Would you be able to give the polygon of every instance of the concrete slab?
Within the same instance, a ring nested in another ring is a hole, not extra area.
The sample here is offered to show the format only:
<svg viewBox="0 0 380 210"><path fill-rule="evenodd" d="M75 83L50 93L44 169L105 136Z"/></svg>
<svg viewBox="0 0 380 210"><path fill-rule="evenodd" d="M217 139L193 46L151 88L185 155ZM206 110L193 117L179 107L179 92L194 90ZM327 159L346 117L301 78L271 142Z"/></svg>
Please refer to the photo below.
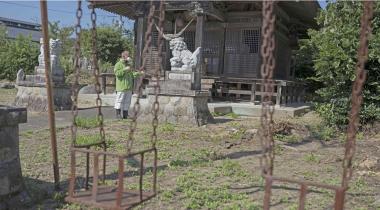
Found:
<svg viewBox="0 0 380 210"><path fill-rule="evenodd" d="M208 103L208 107L210 111L216 113L227 114L232 112L238 115L244 116L259 117L261 114L261 106L250 102L211 102L213 103ZM290 117L294 117L299 116L306 113L310 110L310 105L302 103L300 104L292 104L285 106L276 106L274 116L282 118ZM94 107L95 105L96 94L79 94L79 107L82 108ZM101 94L102 102L102 106L114 106L114 101L117 94ZM131 104L132 105L135 103L133 98ZM145 100L144 98L139 100Z"/></svg>
<svg viewBox="0 0 380 210"><path fill-rule="evenodd" d="M217 102L215 103L209 103L208 105L211 113L212 112L217 112L225 114L227 110L232 110L229 112L232 112L238 115L246 116L259 117L261 114L261 105L256 105L252 103L248 102ZM274 117L278 117L282 118L287 117L294 117L299 116L310 111L310 106L306 104L293 104L289 106L276 106L275 109Z"/></svg>
<svg viewBox="0 0 380 210"><path fill-rule="evenodd" d="M86 108L93 107L97 104L96 103L97 94L79 94L78 97L78 107L81 108ZM109 94L103 95L105 94L100 94L100 96L102 100L102 106L114 106L115 99L116 97L116 93L112 93L114 94Z"/></svg>

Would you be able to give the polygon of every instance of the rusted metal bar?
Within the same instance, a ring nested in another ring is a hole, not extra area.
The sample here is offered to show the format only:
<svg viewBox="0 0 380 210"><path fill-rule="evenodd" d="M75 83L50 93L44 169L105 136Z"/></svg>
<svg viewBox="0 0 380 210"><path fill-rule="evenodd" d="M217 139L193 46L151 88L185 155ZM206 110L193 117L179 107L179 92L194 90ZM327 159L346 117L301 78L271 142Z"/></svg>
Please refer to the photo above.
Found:
<svg viewBox="0 0 380 210"><path fill-rule="evenodd" d="M99 156L100 155L96 154L94 156L93 162L94 161L93 172L93 176L92 193L92 200L97 201L98 182L99 170Z"/></svg>
<svg viewBox="0 0 380 210"><path fill-rule="evenodd" d="M132 157L138 155L142 153L153 152L153 151L157 152L156 149L157 148L152 148L136 152L128 154L122 155L124 154L117 154L110 152L100 151L96 151L88 149L78 148L73 148L72 150L77 152L84 153L89 153L94 154L105 155L118 158L127 158Z"/></svg>
<svg viewBox="0 0 380 210"><path fill-rule="evenodd" d="M305 184L301 184L300 192L299 205L298 210L304 210L305 206L305 202L307 193L307 185Z"/></svg>
<svg viewBox="0 0 380 210"><path fill-rule="evenodd" d="M103 175L102 180L104 185L105 184L106 176L106 156L108 155L104 154L103 157ZM103 147L103 151L106 152L107 148L106 144L104 142Z"/></svg>
<svg viewBox="0 0 380 210"><path fill-rule="evenodd" d="M269 210L270 208L271 189L273 181L271 176L266 176L265 179L265 187L264 204L263 209L265 210Z"/></svg>
<svg viewBox="0 0 380 210"><path fill-rule="evenodd" d="M357 54L358 61L357 59L355 74L356 76L352 86L351 109L349 115L349 122L347 128L347 138L345 144L345 153L343 161L343 169L342 186L347 188L353 173L353 160L355 152L356 146L356 134L358 130L359 123L360 117L360 111L363 98L362 92L364 84L365 84L367 75L366 76L365 66L367 62L368 58L368 44L371 33L372 32L371 21L373 17L373 13L374 1L363 1L363 10L361 19L360 38L359 46Z"/></svg>
<svg viewBox="0 0 380 210"><path fill-rule="evenodd" d="M140 201L144 200L143 199L143 177L144 173L143 175L144 171L144 153L141 154L140 167L140 172L139 183L139 187Z"/></svg>
<svg viewBox="0 0 380 210"><path fill-rule="evenodd" d="M340 186L336 186L330 185L314 182L300 180L290 179L292 178L287 178L272 176L268 176L266 177L271 177L274 181L285 182L297 184L301 185L303 184L308 186L312 186L322 188L329 189L335 191L341 189L341 187Z"/></svg>
<svg viewBox="0 0 380 210"><path fill-rule="evenodd" d="M43 38L44 42L43 43L44 52L45 70L45 76L47 93L48 105L48 113L50 132L52 152L53 165L54 177L55 189L58 190L59 188L60 175L59 174L59 167L57 149L56 133L54 109L52 87L51 82L50 71L51 67L50 60L50 52L48 30L48 18L47 5L47 1L43 0L40 0L40 5L41 19Z"/></svg>
<svg viewBox="0 0 380 210"><path fill-rule="evenodd" d="M344 209L345 193L346 189L343 187L340 188L335 191L335 199L334 210L342 210Z"/></svg>
<svg viewBox="0 0 380 210"><path fill-rule="evenodd" d="M158 157L157 150L158 149L154 148L154 158L153 173L153 191L155 195L157 192L157 161Z"/></svg>
<svg viewBox="0 0 380 210"><path fill-rule="evenodd" d="M124 184L124 159L120 157L119 156L119 160L118 169L119 169L118 174L118 188L116 194L116 206L120 207L122 203L123 192Z"/></svg>
<svg viewBox="0 0 380 210"><path fill-rule="evenodd" d="M90 160L90 156L89 158L90 153L86 153L86 170L85 185L85 189L88 190L89 188L89 172L90 168L89 170Z"/></svg>
<svg viewBox="0 0 380 210"><path fill-rule="evenodd" d="M69 186L69 197L74 197L75 180L75 178L76 174L75 176L76 166L75 168L76 162L75 155L75 151L71 151L71 163L70 161L71 170Z"/></svg>

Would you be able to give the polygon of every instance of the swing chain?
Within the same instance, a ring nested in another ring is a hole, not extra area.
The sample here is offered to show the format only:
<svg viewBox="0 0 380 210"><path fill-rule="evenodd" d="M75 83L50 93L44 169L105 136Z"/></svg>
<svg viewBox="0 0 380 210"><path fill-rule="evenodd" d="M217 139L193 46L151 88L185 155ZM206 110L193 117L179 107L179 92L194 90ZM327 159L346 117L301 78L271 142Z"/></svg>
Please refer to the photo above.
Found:
<svg viewBox="0 0 380 210"><path fill-rule="evenodd" d="M101 108L102 104L102 99L100 98L101 88L99 80L99 76L100 74L97 55L97 40L96 21L97 17L95 11L95 7L91 7L91 17L92 27L91 31L92 35L92 68L95 81L95 88L97 95L96 101L96 105L98 109L97 120L99 127L99 131L101 140L105 145L105 140L104 121L104 116L103 116Z"/></svg>
<svg viewBox="0 0 380 210"><path fill-rule="evenodd" d="M80 49L81 45L80 41L81 29L81 18L83 13L82 11L81 4L81 0L78 0L77 5L76 17L77 21L75 28L76 40L74 48L74 81L72 85L72 96L71 96L73 104L72 105L72 114L73 118L71 128L72 142L71 146L75 146L76 144L77 126L76 121L78 114L78 99L79 83L78 79L80 74L81 64L80 60L81 54Z"/></svg>
<svg viewBox="0 0 380 210"><path fill-rule="evenodd" d="M274 149L274 143L272 131L273 129L273 119L274 107L272 99L274 88L273 73L275 65L274 53L275 47L275 40L274 33L275 21L276 17L273 11L275 2L271 1L263 1L262 5L263 19L262 33L263 41L261 48L262 63L261 66L261 74L263 81L262 90L263 94L261 100L262 104L261 125L261 131L260 133L261 137L262 155L260 159L260 165L262 169L262 175L273 175Z"/></svg>
<svg viewBox="0 0 380 210"><path fill-rule="evenodd" d="M363 100L362 91L366 78L365 65L368 59L368 47L369 37L371 33L371 20L373 16L373 1L364 1L363 4L364 8L363 13L361 18L360 39L359 47L357 57L358 55L358 60L356 66L356 77L352 87L351 110L349 115L350 117L348 126L347 131L347 137L345 147L345 153L343 161L343 172L342 187L348 187L348 184L352 176L353 171L352 164L354 153L355 153L356 133L358 129L359 119L359 114L362 101Z"/></svg>
<svg viewBox="0 0 380 210"><path fill-rule="evenodd" d="M133 107L133 114L132 119L130 123L130 127L129 132L127 143L127 152L130 153L133 145L134 138L134 134L137 127L137 118L141 108L140 103L140 98L142 94L142 85L144 77L144 75L138 78L137 85L138 83L137 92L137 96L136 101ZM139 70L145 72L147 60L147 56L146 56L151 50L152 35L153 19L154 14L155 10L155 6L151 0L149 14L147 18L147 24L148 22L147 29L145 35L145 43L144 48L142 53L143 59L142 64Z"/></svg>
<svg viewBox="0 0 380 210"><path fill-rule="evenodd" d="M153 147L155 148L156 147L157 137L158 117L159 108L158 95L160 91L160 83L159 85L160 79L160 73L163 68L162 63L162 51L164 42L162 33L158 33L158 61L159 65L155 68L154 76L156 80L156 84L154 86L155 101L154 101L152 109L153 109L154 116L152 122L152 126L153 130L151 138L151 142ZM163 31L163 26L165 18L165 10L164 6L165 6L163 1L161 1L160 4L160 9L159 22L158 26L161 31Z"/></svg>

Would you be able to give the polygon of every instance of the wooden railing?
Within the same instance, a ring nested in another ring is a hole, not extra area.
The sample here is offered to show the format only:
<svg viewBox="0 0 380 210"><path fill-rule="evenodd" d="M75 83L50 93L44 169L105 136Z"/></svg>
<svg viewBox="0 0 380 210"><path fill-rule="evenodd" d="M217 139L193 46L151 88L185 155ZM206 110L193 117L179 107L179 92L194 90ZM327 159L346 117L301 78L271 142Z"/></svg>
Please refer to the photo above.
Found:
<svg viewBox="0 0 380 210"><path fill-rule="evenodd" d="M233 95L236 99L240 99L243 95L250 97L250 101L254 103L259 101L263 93L261 87L263 85L263 81L259 79L248 80L246 79L236 79L234 80L220 80L216 81L214 89L216 90L217 96L224 98L229 98ZM274 87L274 91L272 100L278 106L304 102L305 90L304 84L298 82L282 80L275 80Z"/></svg>
<svg viewBox="0 0 380 210"><path fill-rule="evenodd" d="M107 93L106 91L107 87L115 87L116 85L116 78L114 73L102 73L100 74L101 80L101 85L102 91L105 95ZM107 83L107 79L111 79L113 80L112 83Z"/></svg>

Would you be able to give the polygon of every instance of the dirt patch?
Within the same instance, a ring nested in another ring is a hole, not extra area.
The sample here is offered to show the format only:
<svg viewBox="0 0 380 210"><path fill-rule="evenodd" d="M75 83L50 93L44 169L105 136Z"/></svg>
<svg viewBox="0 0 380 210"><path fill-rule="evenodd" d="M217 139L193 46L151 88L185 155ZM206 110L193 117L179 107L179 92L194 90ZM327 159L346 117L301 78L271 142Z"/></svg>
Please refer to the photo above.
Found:
<svg viewBox="0 0 380 210"><path fill-rule="evenodd" d="M259 159L261 154L259 136L255 134L259 126L259 120L255 118L220 119L219 123L200 127L166 124L160 124L157 146L159 151L158 156L159 160L158 169L159 194L151 200L135 208L138 209L262 209L263 191L263 180L260 175ZM283 176L321 182L336 185L340 185L342 160L344 152L343 142L341 138L334 138L327 141L314 138L310 131L302 133L304 129L310 127L316 127L320 122L316 115L310 115L290 120L288 124L279 125L281 132L298 133L296 144L284 144L283 141L276 140L275 174ZM21 163L27 186L36 198L36 205L32 208L53 209L80 209L81 206L64 202L69 174L69 147L71 139L70 128L63 128L58 131L58 140L62 193L53 192L53 176L52 172L48 130L22 132L20 139ZM379 169L373 161L368 164L368 157L380 157L380 136L371 136L370 138L358 140L355 161L355 171L346 200L346 209L375 209L380 207L377 200L380 194L380 182ZM110 147L108 151L125 152L129 123L125 121L106 121L106 136ZM297 209L298 197L298 186L291 185L275 184L272 199L273 209ZM307 209L329 209L334 199L334 194L328 191L313 188L307 196ZM134 151L150 148L151 124L140 124L138 128L134 145ZM130 160L127 165L128 171L128 176L125 187L131 189L136 189L138 180L136 173L139 167L138 160ZM116 160L109 159L107 164L108 178L108 184L113 185L116 179L117 164ZM151 171L147 170L143 188L146 190L151 188ZM77 169L79 173L84 174L85 157L78 157ZM97 128L79 129L81 135L96 134ZM152 167L152 156L146 156L146 168Z"/></svg>

